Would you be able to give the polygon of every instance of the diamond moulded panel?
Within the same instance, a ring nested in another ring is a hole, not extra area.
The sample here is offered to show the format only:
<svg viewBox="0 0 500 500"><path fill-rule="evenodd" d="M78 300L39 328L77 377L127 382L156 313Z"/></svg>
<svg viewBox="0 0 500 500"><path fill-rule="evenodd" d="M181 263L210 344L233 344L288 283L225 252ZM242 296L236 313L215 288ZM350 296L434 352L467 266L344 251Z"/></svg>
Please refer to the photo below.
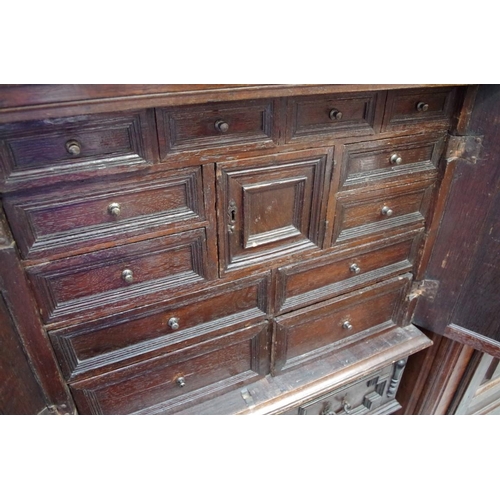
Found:
<svg viewBox="0 0 500 500"><path fill-rule="evenodd" d="M331 175L332 149L323 149L227 162L218 164L219 240L224 254L223 271L227 271L260 264L306 250L322 248L326 214L326 201Z"/></svg>

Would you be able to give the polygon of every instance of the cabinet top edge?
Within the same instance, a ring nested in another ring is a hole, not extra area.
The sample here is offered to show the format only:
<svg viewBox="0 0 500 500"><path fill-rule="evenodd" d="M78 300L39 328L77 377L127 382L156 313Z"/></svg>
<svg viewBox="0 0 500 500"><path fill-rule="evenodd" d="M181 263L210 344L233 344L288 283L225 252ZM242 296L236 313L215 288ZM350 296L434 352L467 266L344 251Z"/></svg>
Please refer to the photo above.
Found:
<svg viewBox="0 0 500 500"><path fill-rule="evenodd" d="M398 89L443 87L463 84L15 84L7 85L3 83L0 87L0 123L29 119L45 118L95 112L106 112L120 110L131 110L149 107L194 104L234 100L260 98L273 98L317 94L362 92Z"/></svg>

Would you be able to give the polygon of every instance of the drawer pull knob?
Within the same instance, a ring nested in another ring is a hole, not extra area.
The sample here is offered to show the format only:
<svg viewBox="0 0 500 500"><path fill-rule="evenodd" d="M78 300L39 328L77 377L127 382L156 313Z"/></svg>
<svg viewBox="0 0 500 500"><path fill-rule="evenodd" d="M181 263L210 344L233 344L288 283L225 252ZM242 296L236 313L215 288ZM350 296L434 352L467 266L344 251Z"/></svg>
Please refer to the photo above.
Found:
<svg viewBox="0 0 500 500"><path fill-rule="evenodd" d="M401 156L399 154L395 153L390 156L390 163L394 165L400 165L402 162L403 161Z"/></svg>
<svg viewBox="0 0 500 500"><path fill-rule="evenodd" d="M110 203L108 207L108 212L112 215L116 217L120 215L121 211L121 207L119 203Z"/></svg>
<svg viewBox="0 0 500 500"><path fill-rule="evenodd" d="M229 128L229 124L226 122L222 120L217 120L215 123L215 129L220 132L223 133L224 133L228 132Z"/></svg>
<svg viewBox="0 0 500 500"><path fill-rule="evenodd" d="M350 266L350 271L353 273L357 274L361 271L360 267L356 264L355 263Z"/></svg>
<svg viewBox="0 0 500 500"><path fill-rule="evenodd" d="M344 114L340 111L336 109L332 109L329 114L330 119L333 121L337 121L342 119L343 115Z"/></svg>
<svg viewBox="0 0 500 500"><path fill-rule="evenodd" d="M180 387L182 388L183 387L186 385L186 381L184 377L181 376L176 379L176 384Z"/></svg>
<svg viewBox="0 0 500 500"><path fill-rule="evenodd" d="M133 273L130 269L126 269L122 271L122 278L125 282L129 284L133 283L134 279Z"/></svg>
<svg viewBox="0 0 500 500"><path fill-rule="evenodd" d="M342 324L342 328L347 330L351 330L353 328L352 324L348 321L344 321Z"/></svg>
<svg viewBox="0 0 500 500"><path fill-rule="evenodd" d="M71 140L65 143L67 144L65 145L67 152L73 156L77 156L80 155L81 151L81 146L78 141L74 140Z"/></svg>
<svg viewBox="0 0 500 500"><path fill-rule="evenodd" d="M418 112L424 112L428 111L429 107L429 106L427 103L423 102L418 102L416 108Z"/></svg>
<svg viewBox="0 0 500 500"><path fill-rule="evenodd" d="M171 328L172 330L176 330L179 329L179 318L174 317L169 319L168 324Z"/></svg>
<svg viewBox="0 0 500 500"><path fill-rule="evenodd" d="M393 215L393 210L387 206L384 206L381 210L381 214L389 217Z"/></svg>

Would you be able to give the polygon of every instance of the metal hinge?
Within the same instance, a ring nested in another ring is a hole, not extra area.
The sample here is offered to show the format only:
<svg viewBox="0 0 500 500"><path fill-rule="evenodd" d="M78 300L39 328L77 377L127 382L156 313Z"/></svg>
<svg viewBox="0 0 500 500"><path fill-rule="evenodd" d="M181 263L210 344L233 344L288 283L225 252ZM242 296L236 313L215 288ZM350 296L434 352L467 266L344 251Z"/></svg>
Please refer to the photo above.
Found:
<svg viewBox="0 0 500 500"><path fill-rule="evenodd" d="M459 159L463 159L467 162L474 164L479 160L483 141L483 136L449 136L446 154L447 161L451 161Z"/></svg>
<svg viewBox="0 0 500 500"><path fill-rule="evenodd" d="M412 284L410 292L408 296L408 300L411 301L419 297L424 297L427 299L432 300L436 297L439 286L439 281L435 280L430 280L426 279L421 281L417 281Z"/></svg>

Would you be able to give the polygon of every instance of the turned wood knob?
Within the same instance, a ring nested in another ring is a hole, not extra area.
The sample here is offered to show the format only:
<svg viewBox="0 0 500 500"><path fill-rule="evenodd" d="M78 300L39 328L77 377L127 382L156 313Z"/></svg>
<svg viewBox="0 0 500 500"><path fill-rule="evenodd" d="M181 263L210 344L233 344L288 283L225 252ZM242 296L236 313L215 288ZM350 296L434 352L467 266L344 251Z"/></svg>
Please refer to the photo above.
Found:
<svg viewBox="0 0 500 500"><path fill-rule="evenodd" d="M133 283L134 279L133 273L132 270L128 269L126 269L122 271L122 276L121 274L123 281L124 281L129 284Z"/></svg>
<svg viewBox="0 0 500 500"><path fill-rule="evenodd" d="M343 116L342 112L336 109L332 109L329 114L329 116L332 121L341 120Z"/></svg>
<svg viewBox="0 0 500 500"><path fill-rule="evenodd" d="M400 165L402 162L402 158L399 154L395 153L390 156L390 163L394 165Z"/></svg>
<svg viewBox="0 0 500 500"><path fill-rule="evenodd" d="M65 145L67 152L73 156L78 156L81 152L81 146L78 141L74 140L70 140Z"/></svg>
<svg viewBox="0 0 500 500"><path fill-rule="evenodd" d="M429 106L427 103L423 102L418 102L416 106L417 111L421 112L425 112L428 111L429 107Z"/></svg>
<svg viewBox="0 0 500 500"><path fill-rule="evenodd" d="M168 324L171 328L172 330L176 330L179 329L179 318L174 317L169 319Z"/></svg>
<svg viewBox="0 0 500 500"><path fill-rule="evenodd" d="M226 122L222 120L217 120L215 123L215 129L220 132L223 133L224 133L228 132L229 128L229 124Z"/></svg>
<svg viewBox="0 0 500 500"><path fill-rule="evenodd" d="M108 212L112 215L116 217L120 215L121 211L121 207L119 203L112 203L108 205Z"/></svg>
<svg viewBox="0 0 500 500"><path fill-rule="evenodd" d="M385 216L389 216L389 217L393 215L393 211L390 207L386 206L384 206L381 210L381 214Z"/></svg>
<svg viewBox="0 0 500 500"><path fill-rule="evenodd" d="M356 264L355 263L351 265L349 269L350 269L351 272L357 274L361 271L360 267Z"/></svg>

